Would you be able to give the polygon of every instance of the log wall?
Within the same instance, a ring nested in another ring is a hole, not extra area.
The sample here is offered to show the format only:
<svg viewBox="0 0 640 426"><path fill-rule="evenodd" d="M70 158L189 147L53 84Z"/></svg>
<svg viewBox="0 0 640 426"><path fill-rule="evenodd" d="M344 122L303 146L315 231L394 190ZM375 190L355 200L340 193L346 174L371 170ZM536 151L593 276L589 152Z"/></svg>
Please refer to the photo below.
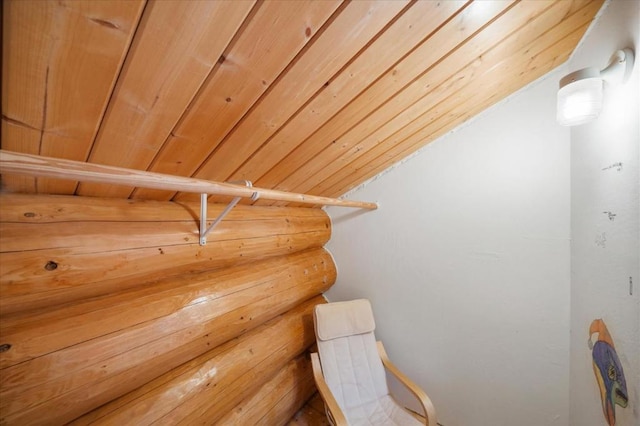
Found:
<svg viewBox="0 0 640 426"><path fill-rule="evenodd" d="M138 424L282 424L294 414L315 390L306 351L314 341L311 312L314 305L325 302L321 295L335 282L336 270L330 254L322 247L330 238L331 225L325 212L315 209L237 206L208 237L207 246L198 245L198 204L4 194L0 198L0 424ZM214 219L224 206L209 207L209 218Z"/></svg>

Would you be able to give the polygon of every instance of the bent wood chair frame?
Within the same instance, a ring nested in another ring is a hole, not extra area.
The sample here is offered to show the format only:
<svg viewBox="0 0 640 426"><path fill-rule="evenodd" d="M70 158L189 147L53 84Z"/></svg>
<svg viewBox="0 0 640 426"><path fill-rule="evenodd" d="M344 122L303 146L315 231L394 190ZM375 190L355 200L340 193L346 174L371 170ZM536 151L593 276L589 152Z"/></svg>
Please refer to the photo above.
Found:
<svg viewBox="0 0 640 426"><path fill-rule="evenodd" d="M424 391L397 368L389 359L382 342L377 340L377 347L380 358L385 369L398 379L418 400L423 409L424 417L425 425L430 426L436 426L437 424L435 409L431 400ZM311 355L313 373L317 388L325 404L329 421L335 426L348 426L349 424L344 413L337 402L324 378L320 360L318 353L313 352Z"/></svg>

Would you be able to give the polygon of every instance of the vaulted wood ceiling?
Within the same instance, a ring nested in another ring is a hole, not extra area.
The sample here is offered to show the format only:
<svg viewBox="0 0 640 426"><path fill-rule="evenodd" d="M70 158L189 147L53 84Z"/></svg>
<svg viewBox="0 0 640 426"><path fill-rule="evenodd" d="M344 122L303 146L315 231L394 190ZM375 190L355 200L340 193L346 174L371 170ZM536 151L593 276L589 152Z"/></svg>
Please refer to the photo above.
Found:
<svg viewBox="0 0 640 426"><path fill-rule="evenodd" d="M219 181L251 180L256 186L335 197L342 194L564 62L575 47L604 1L600 0L520 1L295 0L235 1L134 0L116 1L70 0L65 1L9 0L3 1L2 149ZM2 185L7 191L168 200L183 200L194 196L148 189L2 175Z"/></svg>

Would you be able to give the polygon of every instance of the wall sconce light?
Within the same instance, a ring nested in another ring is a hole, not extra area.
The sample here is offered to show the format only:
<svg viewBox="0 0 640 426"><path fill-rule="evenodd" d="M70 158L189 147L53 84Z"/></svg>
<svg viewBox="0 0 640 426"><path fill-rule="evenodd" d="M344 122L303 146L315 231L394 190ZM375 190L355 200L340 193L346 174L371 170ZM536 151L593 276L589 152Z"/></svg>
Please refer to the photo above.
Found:
<svg viewBox="0 0 640 426"><path fill-rule="evenodd" d="M620 84L626 82L632 72L634 61L634 50L627 48L615 52L608 66L602 70L592 67L579 70L569 74L561 79L557 99L557 120L559 124L566 126L573 126L586 123L598 117L602 109L603 101L603 87L605 81L611 84Z"/></svg>

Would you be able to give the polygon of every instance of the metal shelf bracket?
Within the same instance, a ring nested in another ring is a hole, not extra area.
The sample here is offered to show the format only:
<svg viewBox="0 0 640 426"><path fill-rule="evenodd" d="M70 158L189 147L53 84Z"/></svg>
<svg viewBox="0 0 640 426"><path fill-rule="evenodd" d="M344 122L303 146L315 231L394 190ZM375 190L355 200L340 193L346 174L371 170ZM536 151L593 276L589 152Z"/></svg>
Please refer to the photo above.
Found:
<svg viewBox="0 0 640 426"><path fill-rule="evenodd" d="M199 232L199 244L202 246L206 245L207 240L207 236L237 204L243 197L235 197L211 224L207 229L206 227L208 194L204 193L201 193L200 223ZM246 180L238 182L228 182L233 183L243 184L251 189L253 182ZM255 191L252 195L250 200L255 201L259 198L259 192Z"/></svg>

